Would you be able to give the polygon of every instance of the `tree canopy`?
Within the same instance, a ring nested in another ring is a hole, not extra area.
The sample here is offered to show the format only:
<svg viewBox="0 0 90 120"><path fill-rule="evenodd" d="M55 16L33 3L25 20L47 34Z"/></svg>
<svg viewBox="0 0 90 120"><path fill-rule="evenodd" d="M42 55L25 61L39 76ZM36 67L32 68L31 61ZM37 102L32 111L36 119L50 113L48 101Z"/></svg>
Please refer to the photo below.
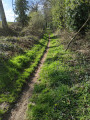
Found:
<svg viewBox="0 0 90 120"><path fill-rule="evenodd" d="M89 0L43 0L43 1L41 0L35 4L36 3L32 2L31 6L28 6L28 1L26 0L16 0L15 5L16 5L15 10L15 12L18 16L17 20L24 26L26 25L28 21L28 17L27 12L29 9L30 7L30 9L33 13L34 15L34 12L38 12L39 4L42 3L43 9L42 11L41 9L42 16L44 16L44 22L46 27L50 27L54 29L58 29L57 28L61 29L66 28L70 30L78 31L80 28L88 18L89 16L90 11L90 7ZM85 27L83 27L83 28L80 32L81 34L85 34L85 33L90 25L89 21Z"/></svg>
<svg viewBox="0 0 90 120"><path fill-rule="evenodd" d="M28 1L26 0L16 0L15 3L15 14L18 15L17 20L17 21L21 23L23 27L24 26L27 25L28 19L29 19L27 13L28 9L29 11Z"/></svg>

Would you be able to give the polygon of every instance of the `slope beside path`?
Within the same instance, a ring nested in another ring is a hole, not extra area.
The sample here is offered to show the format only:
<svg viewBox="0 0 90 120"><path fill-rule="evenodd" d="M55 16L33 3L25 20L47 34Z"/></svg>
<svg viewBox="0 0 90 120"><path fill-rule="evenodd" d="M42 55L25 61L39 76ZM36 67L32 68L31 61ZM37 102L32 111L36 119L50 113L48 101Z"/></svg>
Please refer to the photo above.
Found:
<svg viewBox="0 0 90 120"><path fill-rule="evenodd" d="M28 82L27 86L26 87L21 96L21 97L13 109L12 109L10 114L7 114L9 115L4 118L6 120L25 120L26 116L26 113L28 105L29 100L32 95L34 87L34 84L37 83L37 79L39 78L39 74L44 62L46 58L50 43L50 39L47 46L47 47L43 56L41 60L39 65L38 66L37 70L36 70L34 75L30 81L32 82Z"/></svg>

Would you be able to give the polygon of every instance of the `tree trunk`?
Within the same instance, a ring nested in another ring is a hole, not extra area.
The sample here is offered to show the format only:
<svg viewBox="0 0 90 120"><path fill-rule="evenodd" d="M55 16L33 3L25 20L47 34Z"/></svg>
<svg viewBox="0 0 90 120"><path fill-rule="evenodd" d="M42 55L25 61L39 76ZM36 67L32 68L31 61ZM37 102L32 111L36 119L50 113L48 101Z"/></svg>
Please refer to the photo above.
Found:
<svg viewBox="0 0 90 120"><path fill-rule="evenodd" d="M8 24L7 23L5 14L2 2L2 0L0 0L0 11L2 23L2 26L4 29L8 29Z"/></svg>

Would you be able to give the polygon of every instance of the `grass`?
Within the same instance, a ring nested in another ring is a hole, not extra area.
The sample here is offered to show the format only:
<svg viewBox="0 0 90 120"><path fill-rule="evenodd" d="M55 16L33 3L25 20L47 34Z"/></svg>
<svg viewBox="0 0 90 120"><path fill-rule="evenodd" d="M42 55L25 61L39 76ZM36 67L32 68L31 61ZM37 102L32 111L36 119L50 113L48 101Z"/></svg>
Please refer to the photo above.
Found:
<svg viewBox="0 0 90 120"><path fill-rule="evenodd" d="M39 84L35 84L34 89L34 93L31 99L30 100L30 104L28 105L27 118L29 120L89 120L90 118L90 81L84 77L82 81L79 76L84 75L84 68L86 66L81 66L78 64L75 66L68 62L73 60L73 53L69 51L65 52L63 45L57 46L60 44L59 41L60 38L57 38L53 36L55 35L51 35L51 42L47 58L42 69L40 74L40 78L37 80L41 82Z"/></svg>
<svg viewBox="0 0 90 120"><path fill-rule="evenodd" d="M17 56L15 56L7 61L5 62L2 58L2 62L0 64L0 104L5 103L11 103L15 102L18 97L19 94L22 90L23 85L25 84L27 79L28 79L31 74L32 76L32 74L37 66L44 52L48 42L48 35L45 34L43 39L41 39L38 43L33 46L31 50L29 50L25 51L25 54ZM6 108L2 109L0 109L0 116L8 110L8 105Z"/></svg>

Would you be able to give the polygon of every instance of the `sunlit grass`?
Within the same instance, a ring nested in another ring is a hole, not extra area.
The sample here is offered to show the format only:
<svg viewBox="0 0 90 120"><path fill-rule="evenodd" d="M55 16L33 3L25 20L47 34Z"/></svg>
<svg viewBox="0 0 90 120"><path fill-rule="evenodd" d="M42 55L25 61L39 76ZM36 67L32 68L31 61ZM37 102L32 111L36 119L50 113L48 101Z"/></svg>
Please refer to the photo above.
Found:
<svg viewBox="0 0 90 120"><path fill-rule="evenodd" d="M63 45L58 46L59 42L58 44L59 39L51 35L51 40L48 55L40 74L40 78L38 79L40 82L40 84L36 84L34 88L34 93L31 99L30 98L30 103L28 107L27 115L27 119L30 120L72 120L86 120L90 119L90 107L89 109L90 101L90 96L89 91L90 87L90 83L87 83L83 81L79 81L79 79L78 75L83 74L84 71L83 70L84 68L78 65L77 66L69 65L71 64L67 61L73 60L72 53L69 51L65 52ZM78 71L78 74L76 74L76 71Z"/></svg>
<svg viewBox="0 0 90 120"><path fill-rule="evenodd" d="M11 103L15 101L18 96L18 95L21 91L24 84L25 82L26 84L26 79L33 73L39 62L44 52L48 42L48 35L44 35L46 36L45 39L41 39L38 43L33 46L31 50L27 50L23 55L15 56L9 60L5 62L3 60L0 64L1 65L0 68L0 104L4 102L6 102ZM2 114L5 111L1 110L2 111L4 111L2 112L0 112Z"/></svg>

